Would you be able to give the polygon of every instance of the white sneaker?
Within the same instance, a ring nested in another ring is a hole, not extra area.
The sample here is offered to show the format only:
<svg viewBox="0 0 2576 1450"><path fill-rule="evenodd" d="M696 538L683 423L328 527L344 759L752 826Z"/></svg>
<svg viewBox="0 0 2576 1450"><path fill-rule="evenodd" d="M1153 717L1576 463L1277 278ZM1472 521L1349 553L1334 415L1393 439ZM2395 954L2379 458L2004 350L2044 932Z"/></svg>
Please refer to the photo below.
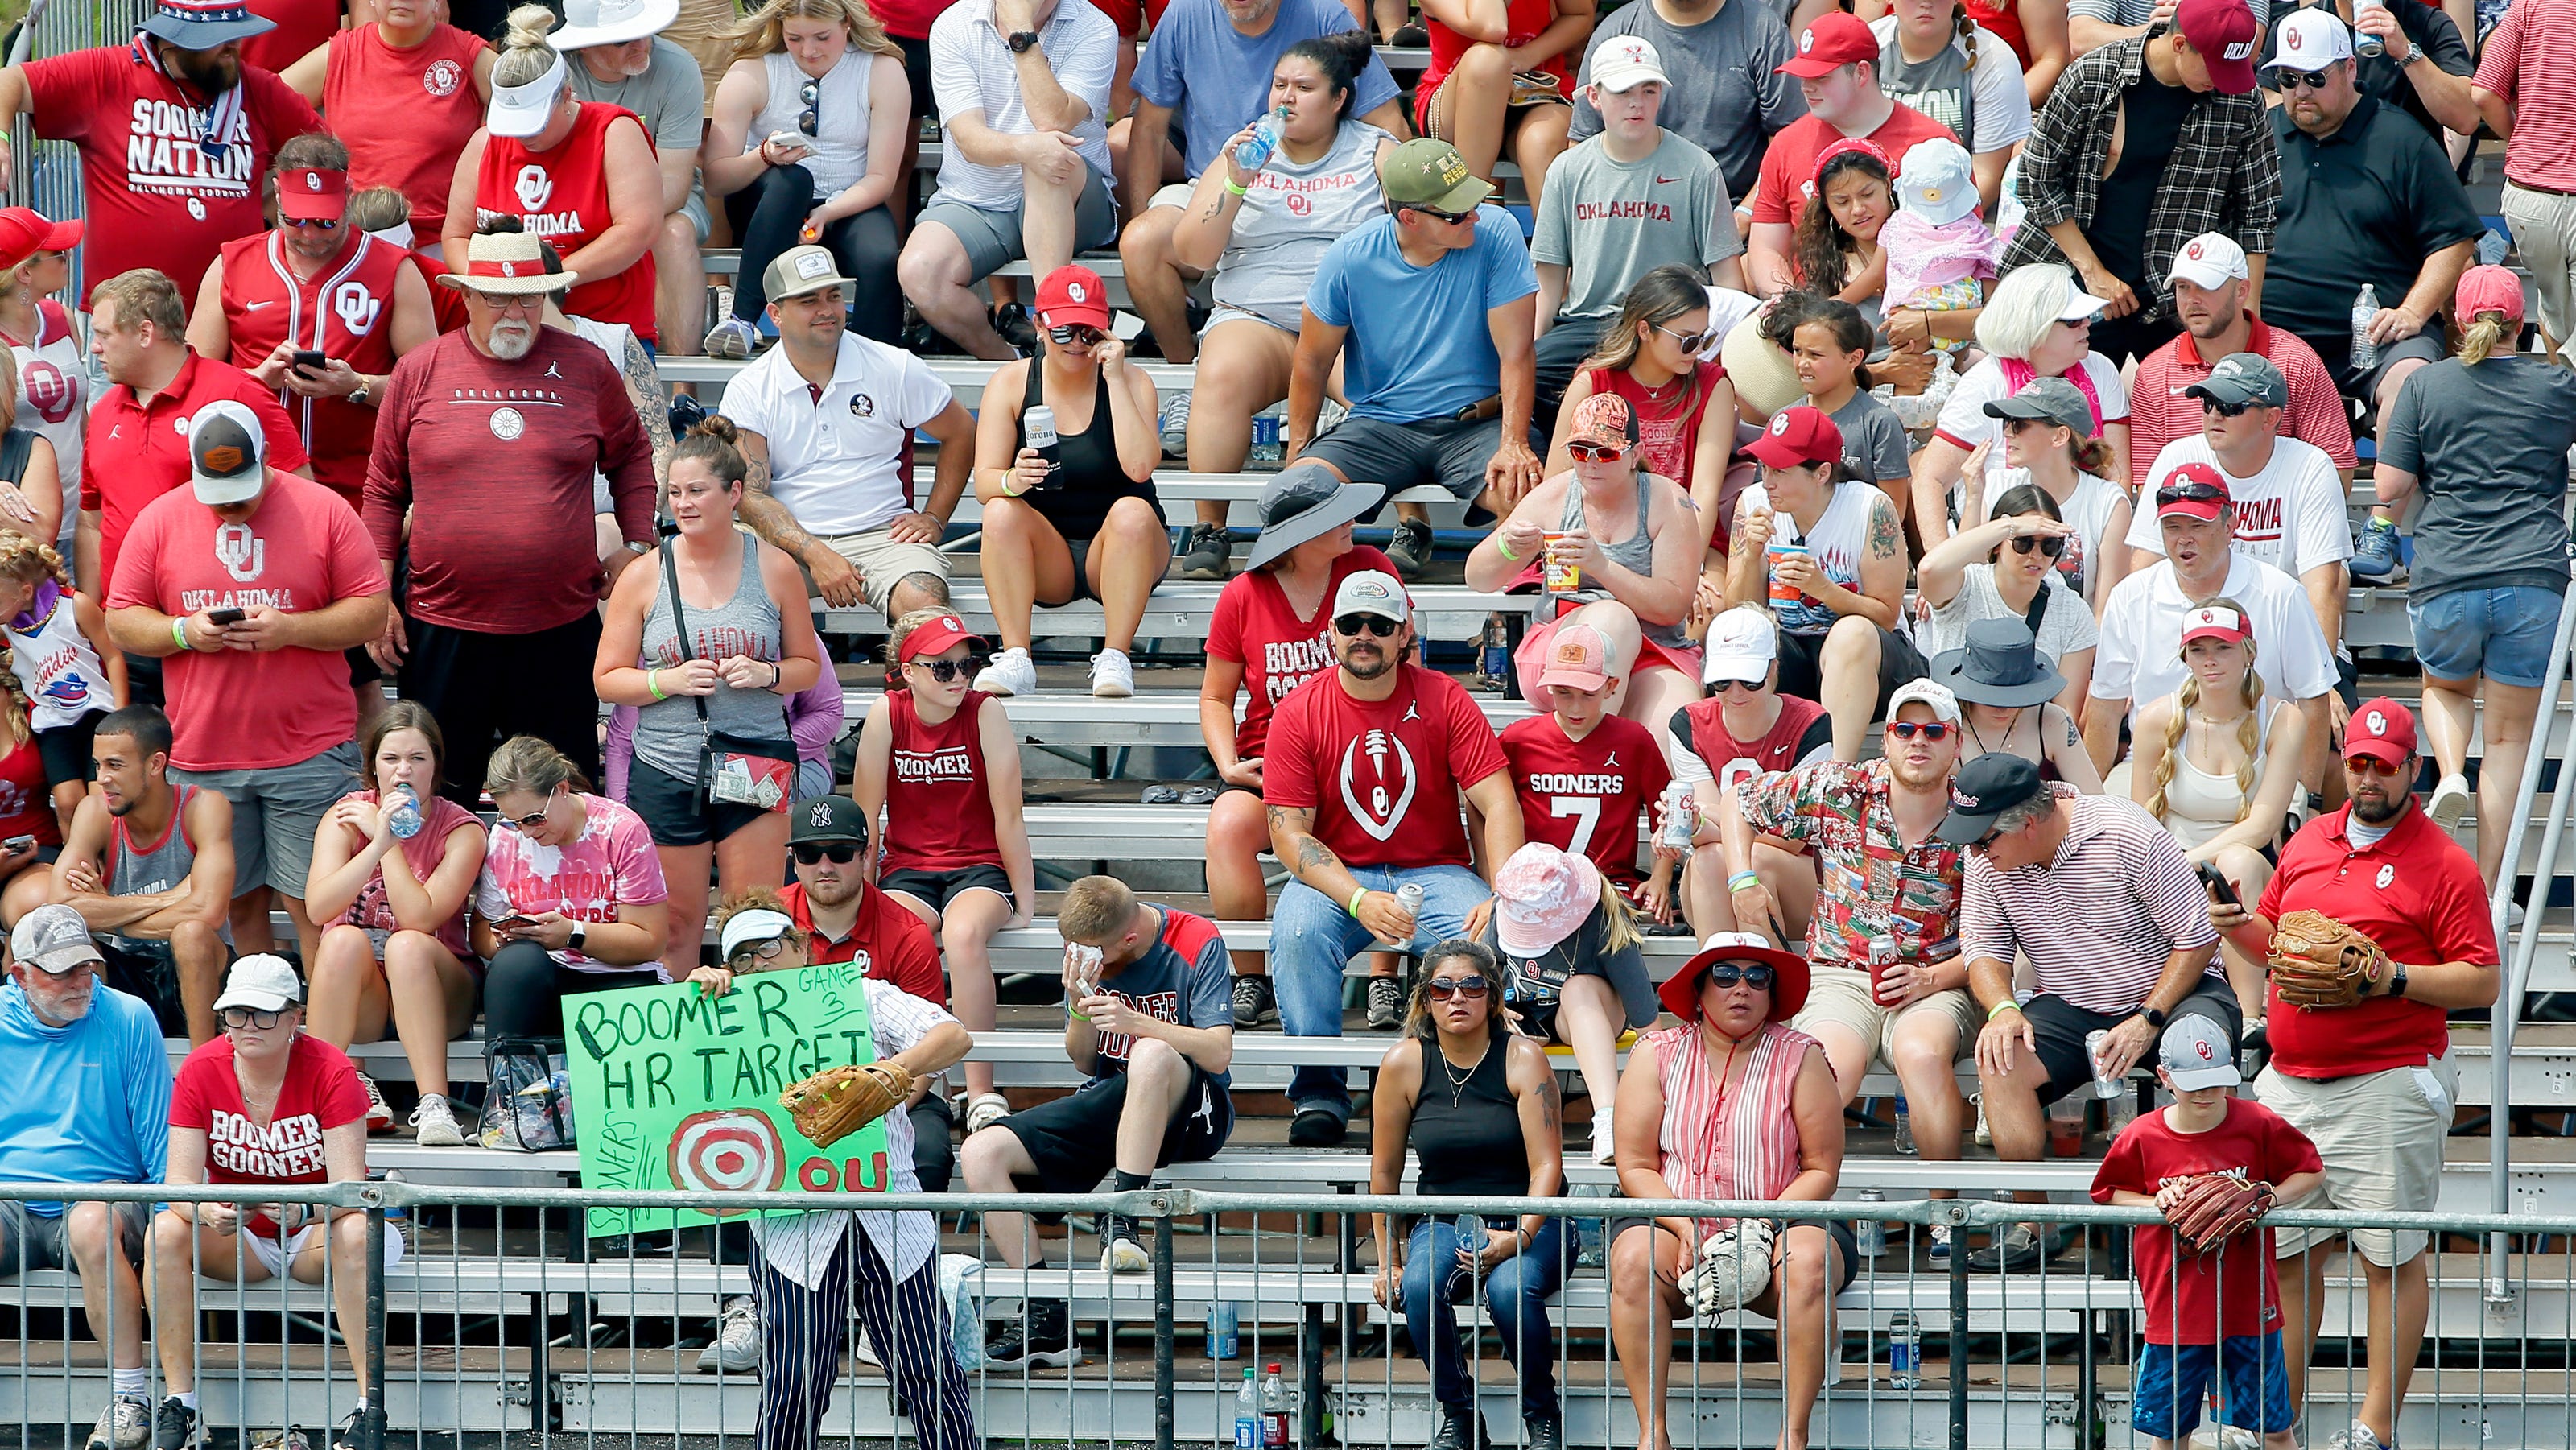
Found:
<svg viewBox="0 0 2576 1450"><path fill-rule="evenodd" d="M965 1118L966 1129L970 1136L1011 1115L1011 1109L1008 1100L998 1092L976 1095L969 1102Z"/></svg>
<svg viewBox="0 0 2576 1450"><path fill-rule="evenodd" d="M702 342L702 349L709 358L732 360L748 359L757 344L759 334L750 322L728 316L709 330Z"/></svg>
<svg viewBox="0 0 2576 1450"><path fill-rule="evenodd" d="M394 1115L375 1080L367 1073L359 1072L357 1076L367 1096L368 1106L365 1116L367 1131L371 1134L386 1131L392 1126Z"/></svg>
<svg viewBox="0 0 2576 1450"><path fill-rule="evenodd" d="M447 1097L437 1094L424 1094L410 1118L417 1145L427 1147L462 1147L465 1139Z"/></svg>
<svg viewBox="0 0 2576 1450"><path fill-rule="evenodd" d="M1035 694L1038 683L1033 661L1025 647L1001 650L993 655L987 667L976 675L974 688L994 696L1009 697Z"/></svg>
<svg viewBox="0 0 2576 1450"><path fill-rule="evenodd" d="M147 1397L133 1395L112 1395L86 1442L86 1450L138 1450L152 1438L154 1426L154 1406Z"/></svg>
<svg viewBox="0 0 2576 1450"><path fill-rule="evenodd" d="M2327 1443L2326 1450L2388 1450L2365 1422L2355 1420L2347 1430L2340 1432Z"/></svg>
<svg viewBox="0 0 2576 1450"><path fill-rule="evenodd" d="M747 1297L735 1297L725 1304L716 1338L702 1350L696 1362L697 1372L756 1373L760 1363L760 1326L754 1301Z"/></svg>
<svg viewBox="0 0 2576 1450"><path fill-rule="evenodd" d="M1129 657L1124 651L1106 648L1092 658L1091 695L1100 698L1126 698L1134 695L1134 673Z"/></svg>
<svg viewBox="0 0 2576 1450"><path fill-rule="evenodd" d="M2428 810L2438 824L2446 828L2455 827L2474 803L2474 796L2463 774L2448 774L2439 779L2428 804Z"/></svg>
<svg viewBox="0 0 2576 1450"><path fill-rule="evenodd" d="M1610 1166L1615 1160L1615 1142L1612 1106L1606 1102L1596 1102L1591 1120L1590 1156L1593 1163Z"/></svg>

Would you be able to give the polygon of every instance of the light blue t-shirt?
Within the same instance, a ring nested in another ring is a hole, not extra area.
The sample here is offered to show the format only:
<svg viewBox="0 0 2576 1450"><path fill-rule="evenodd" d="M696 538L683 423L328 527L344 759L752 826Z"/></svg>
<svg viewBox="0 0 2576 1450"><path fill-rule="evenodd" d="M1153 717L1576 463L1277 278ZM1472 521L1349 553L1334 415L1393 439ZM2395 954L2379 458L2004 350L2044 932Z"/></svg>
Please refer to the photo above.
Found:
<svg viewBox="0 0 2576 1450"><path fill-rule="evenodd" d="M1268 108L1273 68L1285 52L1302 41L1357 28L1341 0L1283 0L1269 30L1255 38L1237 32L1219 0L1174 0L1154 28L1137 61L1132 82L1137 93L1151 103L1171 109L1184 144L1185 169L1192 179L1201 176L1225 142ZM1355 94L1347 116L1357 119L1399 95L1383 61L1373 54L1354 82Z"/></svg>
<svg viewBox="0 0 2576 1450"><path fill-rule="evenodd" d="M100 984L94 988L91 1008L78 1022L56 1029L37 1019L23 991L13 982L0 989L0 1104L0 1182L153 1183L165 1179L173 1077L162 1038L150 1008L135 997ZM62 1203L28 1203L28 1212L49 1218L62 1213Z"/></svg>
<svg viewBox="0 0 2576 1450"><path fill-rule="evenodd" d="M1478 209L1473 246L1447 253L1428 268L1414 266L1401 255L1395 216L1384 214L1335 242L1324 254L1305 304L1324 323L1349 329L1343 351L1345 386L1353 414L1401 424L1450 417L1500 391L1500 360L1489 328L1488 311L1537 293L1535 271L1519 226L1504 210L1490 206Z"/></svg>

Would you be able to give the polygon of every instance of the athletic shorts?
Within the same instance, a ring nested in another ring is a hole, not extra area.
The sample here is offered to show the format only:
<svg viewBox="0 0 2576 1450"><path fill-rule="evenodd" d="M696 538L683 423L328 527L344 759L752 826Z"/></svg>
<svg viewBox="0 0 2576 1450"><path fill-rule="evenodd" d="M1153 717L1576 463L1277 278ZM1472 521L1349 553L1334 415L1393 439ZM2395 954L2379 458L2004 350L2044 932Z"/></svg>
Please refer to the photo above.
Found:
<svg viewBox="0 0 2576 1450"><path fill-rule="evenodd" d="M92 746L96 728L107 712L91 711L66 724L37 732L36 740L43 763L49 788L66 783L86 783L94 778L95 768Z"/></svg>
<svg viewBox="0 0 2576 1450"><path fill-rule="evenodd" d="M2037 1056L2050 1075L2039 1100L2046 1105L2095 1079L2085 1040L2090 1031L2111 1028L2133 1016L2135 1012L2099 1013L2075 1006L2058 996L2041 992L2021 1005L2035 1036ZM2233 1054L2242 1026L2241 1009L2223 977L2208 974L2169 1015L2169 1019L2187 1015L2204 1016L2221 1026Z"/></svg>
<svg viewBox="0 0 2576 1450"><path fill-rule="evenodd" d="M970 264L970 286L1010 263L1026 259L1021 207L998 210L989 210L935 194L916 220L916 227L935 222L948 230L962 244ZM1091 167L1076 206L1073 246L1076 253L1109 246L1118 235L1116 208L1108 177Z"/></svg>
<svg viewBox="0 0 2576 1450"><path fill-rule="evenodd" d="M1500 417L1479 419L1433 419L1403 423L1353 415L1312 441L1299 458L1329 464L1352 482L1378 484L1391 495L1419 485L1438 484L1460 502L1473 505L1487 488L1486 469L1503 439ZM1468 523L1479 523L1482 510L1471 510ZM1533 439L1533 452L1545 445Z"/></svg>
<svg viewBox="0 0 2576 1450"><path fill-rule="evenodd" d="M2142 1345L2133 1395L2133 1429L2150 1437L2179 1441L2187 1438L2200 1422L2204 1401L2215 1383L2220 1394L2219 1423L2262 1434L2290 1431L2297 1417L2289 1400L2281 1334L2275 1329L2262 1335L2227 1336L2219 1345Z"/></svg>
<svg viewBox="0 0 2576 1450"><path fill-rule="evenodd" d="M240 1235L244 1245L272 1278L283 1276L289 1263L320 1240L326 1229L323 1223L309 1223L282 1242L256 1233ZM405 1245L399 1225L387 1224L384 1244L384 1267L388 1270L396 1268L405 1256Z"/></svg>
<svg viewBox="0 0 2576 1450"><path fill-rule="evenodd" d="M948 905L970 890L986 890L1003 897L1006 903L1017 904L1006 871L998 864L982 863L943 871L899 869L882 872L878 883L880 890L907 896L929 907L935 914L944 912Z"/></svg>
<svg viewBox="0 0 2576 1450"><path fill-rule="evenodd" d="M638 758L630 764L626 803L643 819L656 846L686 847L720 842L774 812L746 804L709 802L694 779L684 780Z"/></svg>
<svg viewBox="0 0 2576 1450"><path fill-rule="evenodd" d="M15 1274L23 1269L74 1268L68 1238L70 1204L52 1205L63 1211L50 1215L35 1214L26 1200L0 1200L0 1273ZM132 1201L113 1204L118 1240L130 1264L142 1264L152 1205Z"/></svg>
<svg viewBox="0 0 2576 1450"><path fill-rule="evenodd" d="M1017 1137L1035 1166L1035 1174L1014 1180L1021 1191L1044 1193L1087 1193L1097 1187L1115 1167L1115 1146L1128 1080L1123 1072L1091 1081L1072 1095L1011 1114L996 1125ZM1229 1092L1193 1062L1190 1085L1167 1126L1155 1166L1209 1160L1224 1146L1234 1121Z"/></svg>
<svg viewBox="0 0 2576 1450"><path fill-rule="evenodd" d="M337 801L361 783L356 742L345 741L303 761L264 769L196 771L171 767L168 779L211 789L231 802L236 897L264 884L299 900L306 892L314 841L323 818Z"/></svg>
<svg viewBox="0 0 2576 1450"><path fill-rule="evenodd" d="M1777 693L1821 701L1821 655L1827 635L1794 633L1779 631ZM1873 722L1884 720L1891 697L1898 688L1929 673L1927 663L1911 639L1897 632L1878 626L1879 650L1877 695L1871 718Z"/></svg>

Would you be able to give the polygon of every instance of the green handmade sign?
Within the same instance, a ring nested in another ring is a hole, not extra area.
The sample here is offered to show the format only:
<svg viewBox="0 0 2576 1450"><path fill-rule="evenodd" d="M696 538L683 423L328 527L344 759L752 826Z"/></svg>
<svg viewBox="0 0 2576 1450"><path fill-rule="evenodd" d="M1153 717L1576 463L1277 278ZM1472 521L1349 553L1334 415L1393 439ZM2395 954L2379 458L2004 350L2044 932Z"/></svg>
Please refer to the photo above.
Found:
<svg viewBox="0 0 2576 1450"><path fill-rule="evenodd" d="M566 1052L583 1185L593 1190L884 1192L887 1187L887 1139L880 1120L822 1149L802 1137L778 1097L791 1085L825 1068L870 1063L877 1055L860 966L843 964L737 976L725 996L709 999L696 986L677 984L577 995L564 1000ZM724 1215L693 1210L594 1208L588 1214L588 1235L598 1237L714 1222Z"/></svg>

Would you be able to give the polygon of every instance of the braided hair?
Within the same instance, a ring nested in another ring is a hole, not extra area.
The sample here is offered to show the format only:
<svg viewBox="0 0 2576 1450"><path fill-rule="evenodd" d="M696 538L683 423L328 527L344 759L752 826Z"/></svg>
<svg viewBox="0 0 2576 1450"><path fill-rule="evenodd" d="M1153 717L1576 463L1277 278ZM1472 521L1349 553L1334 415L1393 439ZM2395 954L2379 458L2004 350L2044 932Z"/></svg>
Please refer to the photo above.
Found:
<svg viewBox="0 0 2576 1450"><path fill-rule="evenodd" d="M2257 642L2250 635L2241 642L2247 663L2239 687L2245 710L2236 731L2240 755L2235 781L2239 802L2236 820L2242 822L2252 808L2255 779L2254 763L2260 748L2259 706L2264 694L2264 685L2254 665ZM2164 819L2168 788L2175 773L2190 715L2202 700L2198 674L2187 673L2176 693L2176 706L2167 723L2154 772L2154 791L2146 807L2150 815ZM2191 604L2190 609L2206 607L2233 610L2241 620L2246 617L2242 606L2230 598L2216 597Z"/></svg>

